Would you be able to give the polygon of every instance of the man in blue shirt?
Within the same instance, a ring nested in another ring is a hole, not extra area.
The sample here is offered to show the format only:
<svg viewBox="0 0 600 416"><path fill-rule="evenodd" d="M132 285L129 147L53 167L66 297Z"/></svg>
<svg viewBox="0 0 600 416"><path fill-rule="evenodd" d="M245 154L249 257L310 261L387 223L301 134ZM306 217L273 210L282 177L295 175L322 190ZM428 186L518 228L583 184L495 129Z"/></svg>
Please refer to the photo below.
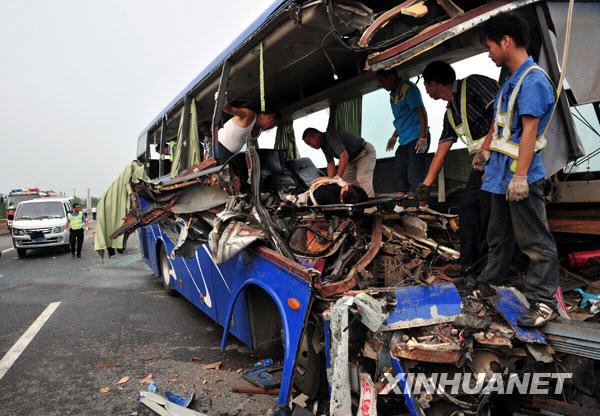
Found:
<svg viewBox="0 0 600 416"><path fill-rule="evenodd" d="M546 141L544 134L550 122L554 107L554 89L545 72L535 64L526 49L529 30L525 20L516 14L503 14L490 19L484 26L489 57L499 66L506 66L510 73L497 95L494 107L494 123L480 150L474 158L473 165L485 163L485 176L482 189L492 193L488 240L489 250L487 266L478 278L478 289L473 293L477 296L487 296L493 293L488 285L506 277L513 256L515 240L521 251L531 259L525 281L525 295L530 303L530 310L519 319L519 325L537 327L556 317L556 301L553 296L558 286L558 261L556 244L548 228L543 190L545 171L541 158L541 150L545 147Z"/></svg>
<svg viewBox="0 0 600 416"><path fill-rule="evenodd" d="M395 153L394 170L395 175L393 184L394 190L398 195L404 195L408 192L415 192L419 184L424 180L426 172L426 155L429 145L427 114L423 104L420 92L415 84L399 77L395 70L379 70L376 76L381 87L390 92L390 103L394 118L394 132L387 145L386 150L391 151L397 141L399 145Z"/></svg>

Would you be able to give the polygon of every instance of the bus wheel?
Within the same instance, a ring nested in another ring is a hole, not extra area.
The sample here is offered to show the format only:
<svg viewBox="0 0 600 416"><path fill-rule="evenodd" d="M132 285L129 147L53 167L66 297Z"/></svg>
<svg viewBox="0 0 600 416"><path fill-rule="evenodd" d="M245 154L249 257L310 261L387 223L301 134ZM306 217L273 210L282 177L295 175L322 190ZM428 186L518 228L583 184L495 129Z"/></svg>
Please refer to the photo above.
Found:
<svg viewBox="0 0 600 416"><path fill-rule="evenodd" d="M309 320L299 349L294 372L293 381L297 389L307 395L312 399L319 397L323 391L323 387L326 387L326 378L325 371L324 354L314 350L313 338L320 332L316 330L315 323Z"/></svg>
<svg viewBox="0 0 600 416"><path fill-rule="evenodd" d="M161 245L160 250L160 267L163 287L165 291L168 295L173 296L177 293L175 291L171 285L171 277L169 271L169 265L166 251L164 245Z"/></svg>

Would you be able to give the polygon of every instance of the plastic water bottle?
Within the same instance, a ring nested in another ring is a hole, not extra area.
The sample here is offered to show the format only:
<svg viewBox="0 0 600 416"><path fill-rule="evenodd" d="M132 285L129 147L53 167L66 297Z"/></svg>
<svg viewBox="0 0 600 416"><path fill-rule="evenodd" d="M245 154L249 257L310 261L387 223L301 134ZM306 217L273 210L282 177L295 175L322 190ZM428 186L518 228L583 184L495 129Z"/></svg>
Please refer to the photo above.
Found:
<svg viewBox="0 0 600 416"><path fill-rule="evenodd" d="M258 362L254 364L255 369L256 368L259 368L264 367L271 366L273 363L272 359L268 358L270 359L265 359Z"/></svg>
<svg viewBox="0 0 600 416"><path fill-rule="evenodd" d="M156 382L152 381L148 386L147 390L150 392L155 392L157 390L157 386Z"/></svg>

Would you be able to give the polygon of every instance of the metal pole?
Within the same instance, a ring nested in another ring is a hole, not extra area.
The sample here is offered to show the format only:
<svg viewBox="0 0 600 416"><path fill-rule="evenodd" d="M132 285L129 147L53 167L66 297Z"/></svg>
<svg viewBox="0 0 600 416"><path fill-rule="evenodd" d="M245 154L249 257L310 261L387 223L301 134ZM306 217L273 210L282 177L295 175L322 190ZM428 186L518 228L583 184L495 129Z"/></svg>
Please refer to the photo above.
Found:
<svg viewBox="0 0 600 416"><path fill-rule="evenodd" d="M217 92L217 98L214 109L211 126L212 136L212 150L213 154L208 156L214 156L216 149L216 144L218 140L218 125L221 120L222 115L222 111L226 101L226 94L228 87L228 81L230 66L229 61L225 61L222 68L222 71L218 89Z"/></svg>
<svg viewBox="0 0 600 416"><path fill-rule="evenodd" d="M539 3L535 5L535 9L542 39L542 45L548 61L548 71L550 76L556 85L560 77L560 73L558 65L558 58L556 54L549 34L550 32L542 4ZM569 148L569 160L573 160L584 155L579 153L576 142L576 133L567 98L563 89L558 99L557 110L566 128L569 138L568 142Z"/></svg>
<svg viewBox="0 0 600 416"><path fill-rule="evenodd" d="M164 171L164 159L165 135L166 123L165 119L166 115L162 117L161 122L161 129L160 136L159 151L160 155L159 160L159 177L160 177L164 176L165 172Z"/></svg>

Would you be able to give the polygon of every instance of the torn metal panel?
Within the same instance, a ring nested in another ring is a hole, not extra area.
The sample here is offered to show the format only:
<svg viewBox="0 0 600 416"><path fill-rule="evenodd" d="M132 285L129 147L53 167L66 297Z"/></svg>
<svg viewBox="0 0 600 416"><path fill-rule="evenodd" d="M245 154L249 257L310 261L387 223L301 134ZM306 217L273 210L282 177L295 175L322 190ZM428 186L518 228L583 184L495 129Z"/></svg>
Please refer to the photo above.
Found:
<svg viewBox="0 0 600 416"><path fill-rule="evenodd" d="M515 330L517 338L523 342L546 343L546 338L538 329L526 329L518 326L517 322L520 317L527 312L529 305L523 295L516 289L512 287L496 287L497 295L492 298L491 302L499 313L504 317L511 327Z"/></svg>
<svg viewBox="0 0 600 416"><path fill-rule="evenodd" d="M369 373L364 373L360 373L360 397L357 414L359 416L377 416L377 391Z"/></svg>
<svg viewBox="0 0 600 416"><path fill-rule="evenodd" d="M411 338L408 342L396 342L392 345L391 354L396 358L403 358L418 361L437 363L455 363L459 361L460 357L460 346L456 343L421 343Z"/></svg>
<svg viewBox="0 0 600 416"><path fill-rule="evenodd" d="M547 335L548 342L555 350L598 360L600 360L600 326L596 323L582 321L566 320L560 318L548 323L540 329Z"/></svg>
<svg viewBox="0 0 600 416"><path fill-rule="evenodd" d="M383 312L383 308L381 302L377 300L365 293L359 293L354 299L354 303L357 307L360 321L370 330L374 332L377 332L387 317L388 315Z"/></svg>
<svg viewBox="0 0 600 416"><path fill-rule="evenodd" d="M369 276L372 277L365 269L375 257L381 248L382 234L382 216L376 215L373 220L372 226L371 239L369 246L369 248L363 257L357 262L348 275L348 277L342 281L323 284L321 288L321 294L325 297L330 297L337 294L342 293L353 288L358 283L359 277L359 273L365 280L369 280Z"/></svg>
<svg viewBox="0 0 600 416"><path fill-rule="evenodd" d="M395 289L396 306L394 310L384 322L381 330L388 331L406 328L425 326L453 321L460 313L462 309L462 300L455 286L449 283L435 285L402 287Z"/></svg>
<svg viewBox="0 0 600 416"><path fill-rule="evenodd" d="M349 338L348 323L349 308L353 301L353 297L343 297L337 301L330 311L329 327L331 332L331 367L328 372L328 378L331 386L330 413L331 416L346 416L351 414L351 396L348 353L348 344Z"/></svg>
<svg viewBox="0 0 600 416"><path fill-rule="evenodd" d="M209 236L209 245L213 259L217 265L229 260L253 243L258 240L267 240L267 234L261 228L236 220L230 220L221 233L219 231L219 227L215 227Z"/></svg>
<svg viewBox="0 0 600 416"><path fill-rule="evenodd" d="M201 184L197 184L186 188L179 197L176 203L171 207L171 211L177 215L185 214L204 211L225 204L228 199L228 195L224 190L217 186L206 186Z"/></svg>

